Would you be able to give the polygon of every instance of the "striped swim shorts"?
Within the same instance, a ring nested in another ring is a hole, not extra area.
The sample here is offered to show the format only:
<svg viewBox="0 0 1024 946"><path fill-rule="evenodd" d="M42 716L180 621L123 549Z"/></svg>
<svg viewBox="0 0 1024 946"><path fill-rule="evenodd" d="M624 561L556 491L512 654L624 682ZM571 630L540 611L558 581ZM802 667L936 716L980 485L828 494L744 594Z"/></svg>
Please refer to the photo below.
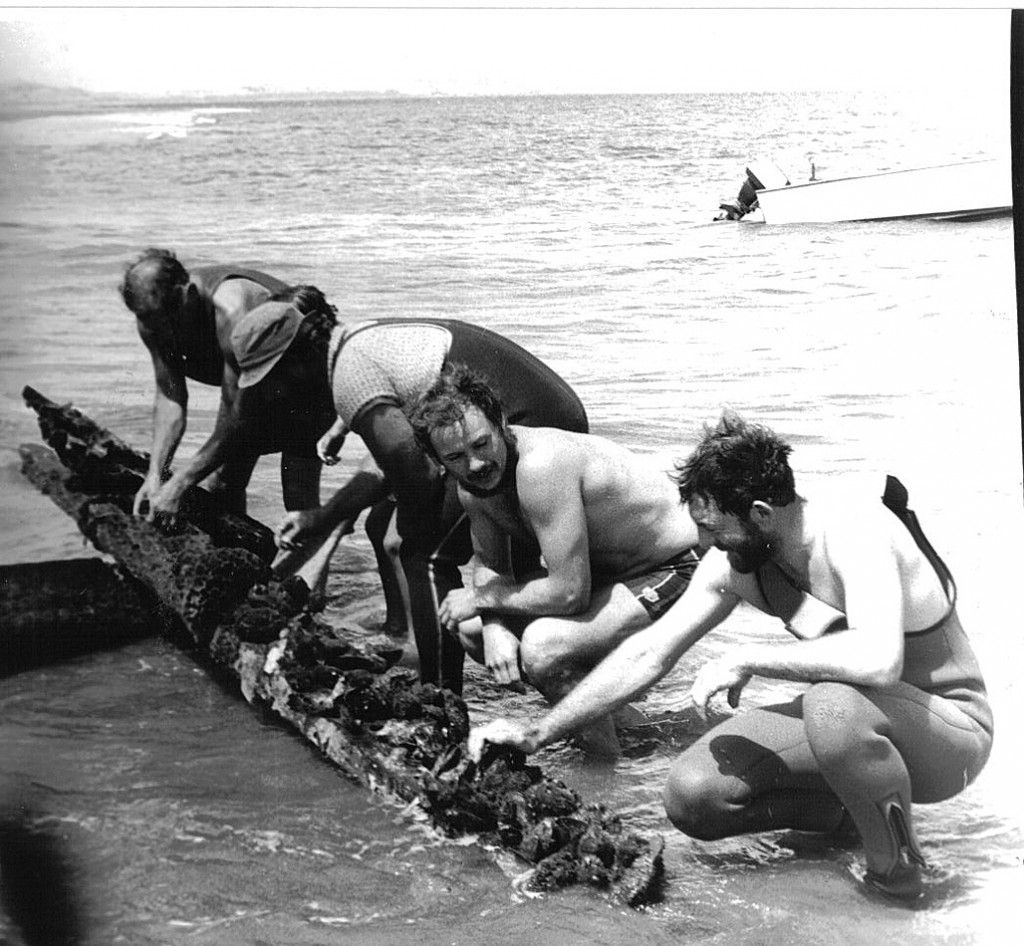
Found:
<svg viewBox="0 0 1024 946"><path fill-rule="evenodd" d="M661 617L685 591L700 560L696 550L691 549L684 552L646 573L622 581L632 592L654 621Z"/></svg>

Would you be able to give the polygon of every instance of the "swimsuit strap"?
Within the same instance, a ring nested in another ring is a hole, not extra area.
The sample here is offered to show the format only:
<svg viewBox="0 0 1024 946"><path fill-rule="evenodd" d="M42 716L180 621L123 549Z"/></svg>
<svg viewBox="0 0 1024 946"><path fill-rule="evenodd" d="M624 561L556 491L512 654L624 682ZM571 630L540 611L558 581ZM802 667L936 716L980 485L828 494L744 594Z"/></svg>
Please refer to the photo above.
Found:
<svg viewBox="0 0 1024 946"><path fill-rule="evenodd" d="M882 498L883 505L895 514L909 531L920 549L935 570L941 581L952 608L956 603L957 591L955 582L949 569L925 536L915 513L908 506L909 495L905 486L895 476L887 475L885 488Z"/></svg>

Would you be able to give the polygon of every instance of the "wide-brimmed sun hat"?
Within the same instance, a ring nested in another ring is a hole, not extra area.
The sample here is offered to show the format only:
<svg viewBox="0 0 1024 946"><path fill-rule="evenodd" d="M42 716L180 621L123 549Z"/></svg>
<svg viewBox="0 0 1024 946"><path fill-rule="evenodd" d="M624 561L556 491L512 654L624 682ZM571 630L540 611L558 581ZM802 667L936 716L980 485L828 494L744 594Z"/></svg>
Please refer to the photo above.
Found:
<svg viewBox="0 0 1024 946"><path fill-rule="evenodd" d="M294 306L286 302L265 302L244 316L232 332L231 343L240 368L239 388L255 386L273 369L295 338L304 317Z"/></svg>

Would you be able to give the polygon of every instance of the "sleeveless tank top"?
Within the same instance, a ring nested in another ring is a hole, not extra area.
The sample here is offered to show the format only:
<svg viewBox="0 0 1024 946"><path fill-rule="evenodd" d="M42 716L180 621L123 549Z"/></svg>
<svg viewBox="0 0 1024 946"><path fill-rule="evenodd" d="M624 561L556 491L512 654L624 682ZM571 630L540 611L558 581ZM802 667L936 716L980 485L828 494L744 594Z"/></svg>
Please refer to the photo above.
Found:
<svg viewBox="0 0 1024 946"><path fill-rule="evenodd" d="M179 312L173 328L177 348L183 359L186 376L201 383L220 386L222 379L224 362L217 335L215 314L212 298L219 286L229 279L247 279L265 288L270 294L287 288L287 284L262 272L229 265L197 266L189 272L193 282L198 287L202 304L195 313Z"/></svg>

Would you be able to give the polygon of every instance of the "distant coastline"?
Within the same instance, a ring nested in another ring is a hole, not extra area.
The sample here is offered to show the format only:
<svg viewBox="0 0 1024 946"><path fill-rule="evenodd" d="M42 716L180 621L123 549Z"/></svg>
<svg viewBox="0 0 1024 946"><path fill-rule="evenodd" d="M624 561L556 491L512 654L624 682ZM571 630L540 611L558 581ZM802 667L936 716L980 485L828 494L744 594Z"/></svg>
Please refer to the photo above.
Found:
<svg viewBox="0 0 1024 946"><path fill-rule="evenodd" d="M404 98L413 97L396 91L288 92L254 89L231 93L177 93L163 96L127 93L95 93L73 87L57 87L34 83L0 84L0 120L5 121L60 115L99 113L124 109L194 107L226 107L287 102Z"/></svg>

